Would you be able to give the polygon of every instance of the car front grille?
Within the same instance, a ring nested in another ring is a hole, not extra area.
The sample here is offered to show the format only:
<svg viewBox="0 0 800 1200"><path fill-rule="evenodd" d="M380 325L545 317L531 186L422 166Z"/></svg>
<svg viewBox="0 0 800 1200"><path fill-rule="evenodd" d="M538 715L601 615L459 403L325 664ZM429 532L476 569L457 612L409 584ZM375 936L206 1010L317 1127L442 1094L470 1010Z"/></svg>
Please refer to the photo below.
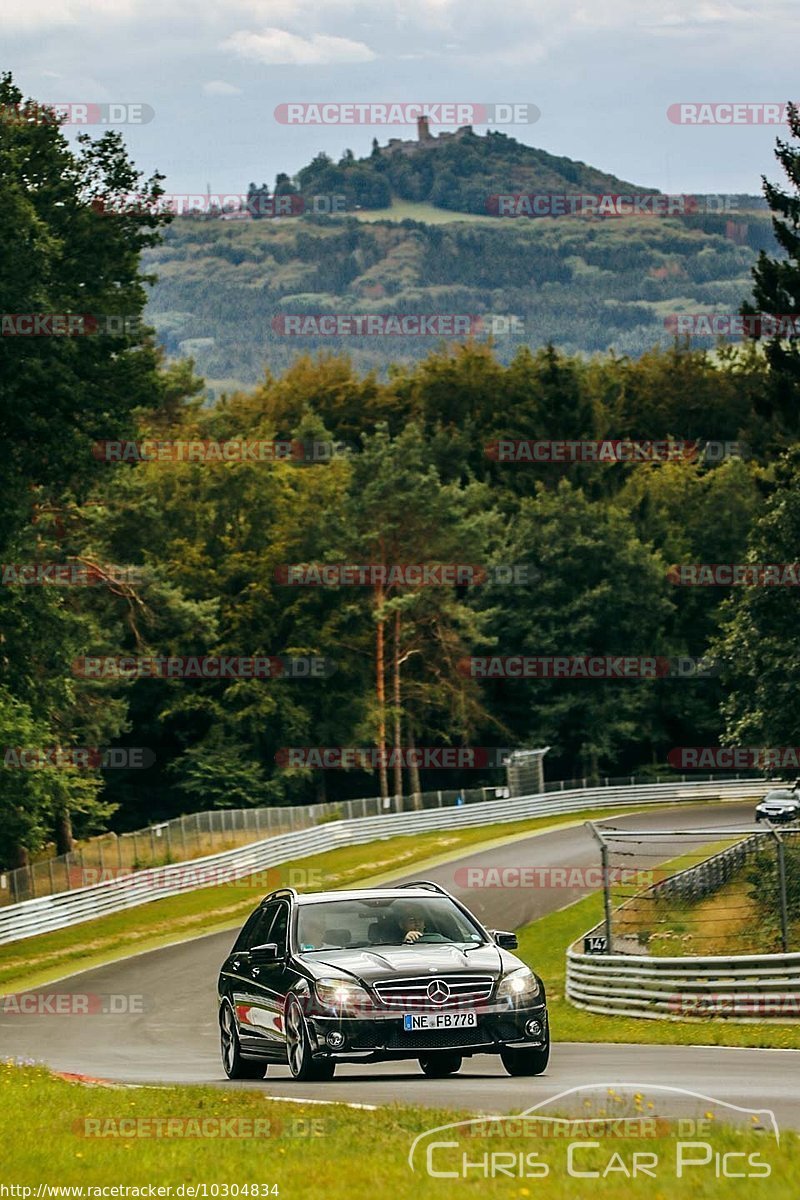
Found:
<svg viewBox="0 0 800 1200"><path fill-rule="evenodd" d="M423 978L418 977L380 981L374 984L375 993L383 1006L408 1012L416 1010L434 1011L477 1006L489 1000L495 983L491 976L460 974L441 974ZM444 984L444 989L440 989L445 998L432 999L429 990L432 986Z"/></svg>

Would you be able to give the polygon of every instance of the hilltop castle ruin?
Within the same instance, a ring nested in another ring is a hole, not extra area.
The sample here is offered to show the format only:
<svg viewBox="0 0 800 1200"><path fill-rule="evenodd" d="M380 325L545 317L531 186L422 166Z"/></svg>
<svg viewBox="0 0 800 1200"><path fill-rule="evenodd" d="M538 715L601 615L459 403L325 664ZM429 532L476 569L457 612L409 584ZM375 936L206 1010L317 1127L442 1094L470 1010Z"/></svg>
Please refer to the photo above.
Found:
<svg viewBox="0 0 800 1200"><path fill-rule="evenodd" d="M417 140L407 140L396 138L390 139L386 147L379 148L382 154L398 152L404 155L411 155L416 153L422 148L433 148L444 143L462 140L466 136L473 133L473 125L466 125L451 133L444 132L436 136L431 133L429 125L429 119L427 115L422 115L417 118Z"/></svg>

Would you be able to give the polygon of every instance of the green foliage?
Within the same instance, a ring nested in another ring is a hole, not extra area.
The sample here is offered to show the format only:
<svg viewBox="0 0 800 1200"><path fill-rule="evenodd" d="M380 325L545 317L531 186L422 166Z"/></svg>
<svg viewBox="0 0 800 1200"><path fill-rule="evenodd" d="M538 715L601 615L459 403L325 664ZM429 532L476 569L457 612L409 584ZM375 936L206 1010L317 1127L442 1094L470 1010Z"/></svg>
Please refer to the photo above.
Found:
<svg viewBox="0 0 800 1200"><path fill-rule="evenodd" d="M748 864L745 877L749 885L749 895L757 913L759 929L761 930L760 943L765 946L771 941L775 946L776 951L781 949L781 913L779 873L776 849L774 845L755 855ZM785 842L784 855L785 885L787 920L790 926L800 920L800 847L787 838Z"/></svg>
<svg viewBox="0 0 800 1200"><path fill-rule="evenodd" d="M793 561L800 532L800 451L791 451L777 470L768 458L781 417L767 426L759 416L778 366L754 347L713 352L657 341L669 306L694 308L730 302L757 245L773 245L764 219L754 217L748 248L725 239L723 219L422 223L308 219L224 225L190 218L176 220L157 249L160 217L100 215L92 200L142 190L157 200L159 176L143 184L115 134L70 150L57 125L30 116L0 123L0 234L11 253L0 287L2 310L142 314L147 269L160 271L151 311L172 354L194 345L204 374L254 384L208 404L205 384L186 355L166 366L146 331L129 329L118 338L0 338L0 430L10 451L0 464L5 561L81 561L101 570L94 589L0 587L0 746L147 746L157 762L149 771L26 771L4 765L0 779L0 864L21 862L73 822L82 836L109 822L124 830L191 810L375 795L376 773L278 768L282 748L295 746L550 745L550 778L622 773L665 760L670 747L729 736L799 741L792 669L800 654L792 596L754 588L727 601L717 589L675 589L666 572L674 561ZM497 135L466 135L428 150L315 159L297 181L304 191L347 194L354 204L385 203L388 194L477 208L483 190L620 190L620 181ZM410 338L372 347L280 339L271 323L277 313L337 311L517 313L526 331L494 346L477 338L451 348ZM474 654L701 656L711 649L726 663L723 680L477 682L458 667ZM749 461L648 464L505 464L489 451L496 439L632 438L745 441L752 447ZM324 682L274 678L86 680L75 673L74 659L86 655L322 656L337 668ZM535 582L516 586L288 587L287 565L334 563L528 565ZM182 441L313 439L336 444L335 455L313 465L286 461L97 463L91 443L123 436ZM463 775L409 774L392 779L393 790L463 786ZM102 564L135 566L135 582L116 586ZM18 89L3 77L0 107L22 103ZM499 782L499 773L475 773L474 786ZM291 194L293 181L279 175L274 194ZM578 351L618 349L595 359Z"/></svg>
<svg viewBox="0 0 800 1200"><path fill-rule="evenodd" d="M229 223L180 216L172 223L160 248L145 252L144 262L158 277L147 312L170 356L192 353L214 392L260 383L266 365L274 375L290 369L298 355L322 350L349 357L358 373L388 372L388 363L422 361L439 348L433 337L288 337L272 324L278 315L305 313L448 313L514 315L521 324L495 336L494 354L507 364L524 345L536 351L550 342L569 355L614 351L637 357L657 344L666 350L674 340L664 321L673 312L737 311L757 249L776 249L767 213L746 213L749 243L742 247L726 237L726 216L600 219L578 218L460 221L442 225L320 217ZM739 396L731 410L705 386L684 397L683 405L705 429L704 413L708 411L710 430L734 422ZM642 425L660 405L659 396L645 392ZM677 370L670 393L675 396L682 385Z"/></svg>
<svg viewBox="0 0 800 1200"><path fill-rule="evenodd" d="M744 304L741 311L748 314L770 314L792 318L795 331L799 324L798 302L800 298L800 111L794 103L787 106L790 141L777 140L775 155L790 185L790 191L763 178L764 195L773 214L772 225L777 245L783 253L778 257L761 250L753 272L755 304ZM759 404L759 415L770 423L776 440L784 445L800 434L800 336L794 332L787 336L779 335L768 339L765 352L771 369L770 387Z"/></svg>

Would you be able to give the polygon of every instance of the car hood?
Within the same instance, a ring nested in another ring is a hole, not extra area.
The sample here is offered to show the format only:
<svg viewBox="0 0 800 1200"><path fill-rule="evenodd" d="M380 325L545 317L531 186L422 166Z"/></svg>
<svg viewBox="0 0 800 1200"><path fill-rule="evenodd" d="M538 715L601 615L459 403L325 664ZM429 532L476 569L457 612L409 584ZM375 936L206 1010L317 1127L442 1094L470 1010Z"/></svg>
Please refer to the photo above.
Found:
<svg viewBox="0 0 800 1200"><path fill-rule="evenodd" d="M489 973L495 976L519 963L513 956L502 953L495 945L483 945L463 950L457 946L436 944L418 946L407 946L319 951L301 956L304 962L318 978L333 972L346 973L368 984L375 980L388 978L461 972L470 973L474 972Z"/></svg>
<svg viewBox="0 0 800 1200"><path fill-rule="evenodd" d="M783 811L788 809L792 810L800 808L800 802L791 800L779 801L763 801L757 806L760 810L773 811Z"/></svg>

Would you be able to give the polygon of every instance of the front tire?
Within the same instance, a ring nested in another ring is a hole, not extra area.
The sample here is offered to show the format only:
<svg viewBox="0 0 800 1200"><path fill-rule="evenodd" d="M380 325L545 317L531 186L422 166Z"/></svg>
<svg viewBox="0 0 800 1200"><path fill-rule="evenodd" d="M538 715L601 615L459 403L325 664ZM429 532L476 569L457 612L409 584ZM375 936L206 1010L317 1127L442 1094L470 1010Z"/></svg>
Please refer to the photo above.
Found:
<svg viewBox="0 0 800 1200"><path fill-rule="evenodd" d="M419 1059L420 1066L424 1074L430 1078L444 1078L456 1073L462 1066L463 1058L459 1054L437 1053Z"/></svg>
<svg viewBox="0 0 800 1200"><path fill-rule="evenodd" d="M299 1004L293 997L287 1006L285 1021L288 1065L293 1078L298 1081L328 1081L334 1076L335 1064L332 1060L314 1060L306 1022Z"/></svg>
<svg viewBox="0 0 800 1200"><path fill-rule="evenodd" d="M267 1070L267 1062L243 1058L234 1015L230 1004L225 1002L220 1012L220 1036L223 1067L228 1078L236 1080L251 1079L263 1079Z"/></svg>
<svg viewBox="0 0 800 1200"><path fill-rule="evenodd" d="M500 1057L506 1072L511 1076L534 1076L543 1073L548 1066L550 1051L549 1041L544 1047L536 1048L525 1047L521 1048L505 1047L501 1052Z"/></svg>

